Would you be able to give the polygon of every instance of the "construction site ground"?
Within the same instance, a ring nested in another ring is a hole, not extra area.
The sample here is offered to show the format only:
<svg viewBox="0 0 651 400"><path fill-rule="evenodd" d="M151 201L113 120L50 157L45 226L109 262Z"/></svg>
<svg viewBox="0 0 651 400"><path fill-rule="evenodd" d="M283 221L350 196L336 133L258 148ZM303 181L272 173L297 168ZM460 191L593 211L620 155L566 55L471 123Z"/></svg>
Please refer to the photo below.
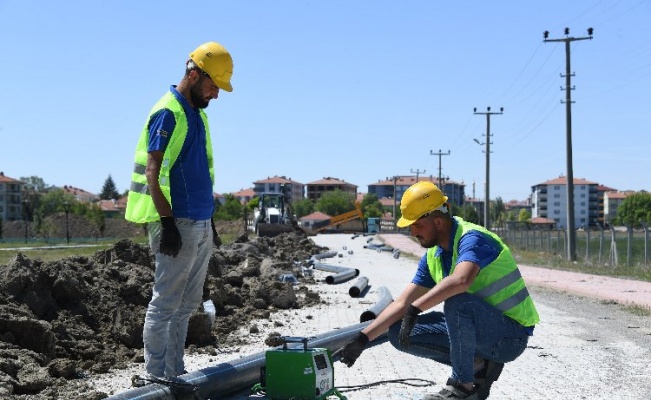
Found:
<svg viewBox="0 0 651 400"><path fill-rule="evenodd" d="M520 267L539 311L541 320L524 354L513 362L507 364L500 378L493 386L490 399L610 399L651 399L651 317L640 310L651 305L651 283L608 278L525 266ZM356 236L349 234L325 234L312 237L315 243L338 252L337 256L323 260L324 263L358 269L361 275L369 278L369 287L360 297L352 298L348 291L354 280L331 285L322 282L327 273L315 270L318 283L311 289L319 293L325 304L297 310L285 310L273 315L268 323L258 323L258 331L252 334L248 326L242 327L242 335L248 335L254 344L243 346L235 352L225 352L209 357L200 355L188 357L187 369L192 371L267 350L263 339L272 331L288 336L315 336L359 323L361 314L377 303L378 288L385 286L395 299L411 279L418 259L425 251L405 235ZM449 375L450 367L396 351L388 342L380 340L365 351L351 369L338 362L334 365L335 384L348 399L421 399L426 393L439 391ZM143 367L135 366L127 371L114 371L107 377L94 379L96 388L112 393L128 390L129 376ZM402 252L396 259L391 252L368 248L368 244L383 243ZM243 390L224 398L234 400L262 398ZM416 387L430 381L433 385Z"/></svg>

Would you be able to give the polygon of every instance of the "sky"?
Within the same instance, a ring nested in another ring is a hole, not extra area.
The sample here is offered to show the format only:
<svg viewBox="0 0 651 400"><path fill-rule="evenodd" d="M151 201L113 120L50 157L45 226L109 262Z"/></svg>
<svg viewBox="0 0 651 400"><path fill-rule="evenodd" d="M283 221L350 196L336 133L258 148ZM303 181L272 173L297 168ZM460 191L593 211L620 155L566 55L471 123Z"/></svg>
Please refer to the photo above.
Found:
<svg viewBox="0 0 651 400"><path fill-rule="evenodd" d="M476 112L504 112L490 116L490 198L526 200L533 186L567 173L567 125L565 79L566 61L565 42L543 42L543 31L549 31L549 39L563 39L566 26L573 38L588 37L587 28L594 28L593 40L571 41L571 127L573 175L619 190L651 190L651 0L444 1L332 0L218 1L64 1L0 0L0 171L12 178L39 176L49 185L69 185L98 194L110 175L120 193L128 189L136 143L151 106L181 78L190 52L206 41L220 42L234 59L233 93L222 92L207 108L215 156L215 193L229 193L252 187L253 182L277 175L305 184L331 176L358 186L365 193L369 185L396 175L442 176L466 185L466 195L483 198L486 167L486 143L487 117ZM431 153L451 153L440 157Z"/></svg>

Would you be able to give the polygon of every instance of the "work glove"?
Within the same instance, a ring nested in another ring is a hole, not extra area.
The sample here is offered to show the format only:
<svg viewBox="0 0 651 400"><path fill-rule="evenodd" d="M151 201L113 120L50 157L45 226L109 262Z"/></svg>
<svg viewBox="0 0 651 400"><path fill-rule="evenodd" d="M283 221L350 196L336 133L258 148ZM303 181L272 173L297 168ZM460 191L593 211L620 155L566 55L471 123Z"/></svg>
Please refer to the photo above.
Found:
<svg viewBox="0 0 651 400"><path fill-rule="evenodd" d="M221 238L219 236L216 230L213 217L212 219L211 217L211 224L213 235L213 243L215 247L220 247L222 244Z"/></svg>
<svg viewBox="0 0 651 400"><path fill-rule="evenodd" d="M349 367L351 367L355 362L369 343L369 339L363 332L359 332L355 338L349 342L343 347L336 351L333 355L333 360L340 356L340 361Z"/></svg>
<svg viewBox="0 0 651 400"><path fill-rule="evenodd" d="M176 257L181 249L182 245L181 236L176 226L174 217L161 217L160 219L162 230L159 252L165 255Z"/></svg>
<svg viewBox="0 0 651 400"><path fill-rule="evenodd" d="M406 349L408 349L410 345L410 336L413 329L416 324L419 315L422 311L418 308L412 305L410 305L406 313L403 317L401 327L399 333L399 341L400 345Z"/></svg>

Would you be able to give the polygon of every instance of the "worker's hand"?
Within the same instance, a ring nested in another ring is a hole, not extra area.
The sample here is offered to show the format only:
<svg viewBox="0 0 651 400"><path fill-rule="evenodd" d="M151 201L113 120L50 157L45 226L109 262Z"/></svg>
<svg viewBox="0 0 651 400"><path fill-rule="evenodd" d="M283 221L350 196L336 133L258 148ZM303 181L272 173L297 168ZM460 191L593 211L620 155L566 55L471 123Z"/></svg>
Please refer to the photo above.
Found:
<svg viewBox="0 0 651 400"><path fill-rule="evenodd" d="M215 247L220 247L222 244L221 238L219 236L216 230L213 217L212 219L211 217L211 224L213 235L213 243Z"/></svg>
<svg viewBox="0 0 651 400"><path fill-rule="evenodd" d="M343 347L336 351L333 355L333 359L340 357L340 361L349 367L351 367L355 362L369 343L369 339L363 332L359 332L355 338L349 342Z"/></svg>
<svg viewBox="0 0 651 400"><path fill-rule="evenodd" d="M162 227L162 229L159 252L165 255L176 257L181 249L182 245L181 236L175 223L174 217L161 217L160 220Z"/></svg>
<svg viewBox="0 0 651 400"><path fill-rule="evenodd" d="M422 311L418 308L412 305L410 305L405 315L404 315L399 333L399 341L400 345L406 349L408 349L410 345L410 336L413 329L417 321L419 315Z"/></svg>

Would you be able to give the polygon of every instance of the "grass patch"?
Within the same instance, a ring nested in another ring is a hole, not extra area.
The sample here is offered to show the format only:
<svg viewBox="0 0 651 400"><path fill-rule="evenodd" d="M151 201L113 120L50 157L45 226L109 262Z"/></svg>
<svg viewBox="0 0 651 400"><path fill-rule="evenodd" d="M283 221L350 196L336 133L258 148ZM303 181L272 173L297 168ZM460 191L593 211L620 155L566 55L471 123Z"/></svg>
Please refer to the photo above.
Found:
<svg viewBox="0 0 651 400"><path fill-rule="evenodd" d="M542 252L519 250L512 250L513 254L519 264L543 267L553 269L607 276L651 282L651 267L635 266L630 267L623 265L616 266L600 265L582 261L570 262L563 257L558 255L552 255Z"/></svg>

